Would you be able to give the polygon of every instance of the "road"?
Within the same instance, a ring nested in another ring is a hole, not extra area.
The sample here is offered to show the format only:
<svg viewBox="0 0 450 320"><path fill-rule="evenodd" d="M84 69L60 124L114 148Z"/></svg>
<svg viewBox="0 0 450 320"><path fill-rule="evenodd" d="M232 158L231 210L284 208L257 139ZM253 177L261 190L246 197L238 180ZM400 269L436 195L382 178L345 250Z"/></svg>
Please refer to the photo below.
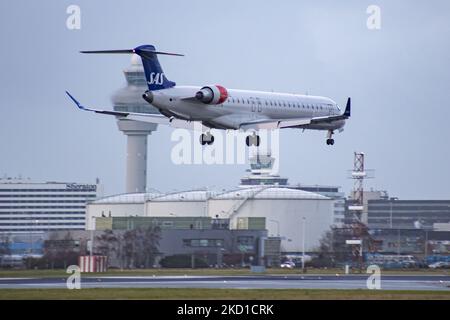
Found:
<svg viewBox="0 0 450 320"><path fill-rule="evenodd" d="M122 277L116 276L95 276L81 277L81 288L218 288L241 289L367 289L367 280L369 275L315 275L293 276L268 275L246 276L126 276ZM435 291L450 290L450 276L404 275L387 275L381 277L381 289L386 290L431 290ZM66 288L66 278L0 278L0 289L15 288Z"/></svg>

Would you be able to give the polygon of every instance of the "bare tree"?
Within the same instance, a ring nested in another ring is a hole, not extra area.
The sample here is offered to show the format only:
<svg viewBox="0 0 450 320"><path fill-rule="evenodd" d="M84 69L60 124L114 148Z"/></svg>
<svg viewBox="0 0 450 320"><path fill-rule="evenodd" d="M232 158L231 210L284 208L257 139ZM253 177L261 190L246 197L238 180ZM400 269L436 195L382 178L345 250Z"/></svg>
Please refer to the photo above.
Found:
<svg viewBox="0 0 450 320"><path fill-rule="evenodd" d="M150 227L144 228L139 228L130 230L123 232L110 230L106 230L100 235L96 237L95 250L99 253L107 256L110 263L114 260L118 262L120 267L133 268L147 268L152 266L157 255L160 237L160 227Z"/></svg>
<svg viewBox="0 0 450 320"><path fill-rule="evenodd" d="M79 253L75 246L75 241L72 236L69 230L63 238L59 238L57 234L52 234L49 239L44 242L44 255L42 259L42 264L44 264L48 267L55 268L65 268L69 265L76 264L78 259Z"/></svg>
<svg viewBox="0 0 450 320"><path fill-rule="evenodd" d="M150 226L146 228L139 228L126 231L121 238L122 246L121 245L122 258L126 266L130 268L136 267L140 268L153 266L155 258L158 253L158 249L160 237L160 227L152 227Z"/></svg>
<svg viewBox="0 0 450 320"><path fill-rule="evenodd" d="M11 242L9 236L5 234L1 234L3 235L0 235L0 255L10 255L11 253L10 246Z"/></svg>
<svg viewBox="0 0 450 320"><path fill-rule="evenodd" d="M156 256L159 252L158 248L160 239L161 239L160 232L160 227L149 227L143 230L143 257L144 267L147 268L153 266Z"/></svg>
<svg viewBox="0 0 450 320"><path fill-rule="evenodd" d="M110 261L115 258L121 258L118 257L119 253L119 236L115 234L114 230L105 230L102 234L95 237L95 246L93 251L102 255L107 256Z"/></svg>
<svg viewBox="0 0 450 320"><path fill-rule="evenodd" d="M360 259L359 246L353 246L346 244L346 240L353 239L361 239L364 246L364 250L365 252L373 250L373 240L370 235L366 226L359 223L353 223L355 224L345 225L339 228L332 228L328 231L326 231L320 241L320 244L318 250L318 257L313 260L313 265L322 266L335 266L336 263L340 263L353 261L355 263L360 263Z"/></svg>

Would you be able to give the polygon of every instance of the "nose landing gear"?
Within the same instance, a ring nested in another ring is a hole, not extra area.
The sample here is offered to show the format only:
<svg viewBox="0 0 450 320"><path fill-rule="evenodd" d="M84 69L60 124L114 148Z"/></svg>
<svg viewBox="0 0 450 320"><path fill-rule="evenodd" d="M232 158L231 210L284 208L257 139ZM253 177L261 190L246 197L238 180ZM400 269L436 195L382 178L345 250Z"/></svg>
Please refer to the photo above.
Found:
<svg viewBox="0 0 450 320"><path fill-rule="evenodd" d="M332 136L334 132L331 130L329 130L327 134L327 139L326 141L327 145L334 145L334 138L333 140Z"/></svg>

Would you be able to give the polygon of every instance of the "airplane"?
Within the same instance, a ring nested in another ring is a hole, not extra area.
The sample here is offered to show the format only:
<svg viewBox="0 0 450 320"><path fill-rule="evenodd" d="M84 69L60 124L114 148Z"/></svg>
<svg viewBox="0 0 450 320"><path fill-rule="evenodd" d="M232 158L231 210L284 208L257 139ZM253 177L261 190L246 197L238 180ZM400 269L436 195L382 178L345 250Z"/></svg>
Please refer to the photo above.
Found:
<svg viewBox="0 0 450 320"><path fill-rule="evenodd" d="M260 142L259 130L267 129L295 128L327 131L326 141L327 145L334 145L333 135L336 130L343 131L346 119L350 118L351 106L351 100L349 96L343 113L337 103L326 97L295 94L229 89L221 85L191 86L178 86L175 82L168 80L158 60L158 55L184 56L181 54L157 51L153 45L142 45L133 49L113 50L79 51L88 54L136 54L141 57L148 88L142 95L143 99L159 110L160 114L151 114L113 111L94 109L83 106L67 91L65 92L81 110L120 117L132 120L168 125L173 127L186 128L192 129L195 122L201 122L203 130L199 140L202 145L211 145L215 140L209 129L244 130L251 133L246 138L246 146L259 146Z"/></svg>

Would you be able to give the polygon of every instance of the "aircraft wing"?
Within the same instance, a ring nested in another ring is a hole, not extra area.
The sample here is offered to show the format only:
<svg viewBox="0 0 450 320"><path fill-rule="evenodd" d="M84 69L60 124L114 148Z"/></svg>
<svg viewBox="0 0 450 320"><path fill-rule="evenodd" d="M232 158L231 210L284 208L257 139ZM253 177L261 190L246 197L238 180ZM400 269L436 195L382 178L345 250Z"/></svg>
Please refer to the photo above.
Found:
<svg viewBox="0 0 450 320"><path fill-rule="evenodd" d="M159 114L137 113L127 112L113 111L94 109L86 107L80 104L70 93L66 91L66 93L70 98L77 106L81 110L85 111L89 111L101 114L111 115L131 120L166 125L176 128L183 128L187 129L194 130L194 122L173 118L169 118L163 115Z"/></svg>
<svg viewBox="0 0 450 320"><path fill-rule="evenodd" d="M246 122L241 124L240 128L244 130L249 129L277 129L304 126L311 124L329 123L333 121L342 120L348 119L350 116L351 100L352 99L348 98L346 107L344 113L340 115L326 116L317 117L309 118L302 118L280 119L259 119L252 121Z"/></svg>
<svg viewBox="0 0 450 320"><path fill-rule="evenodd" d="M252 121L243 123L240 125L240 129L246 130L249 129L253 129L257 130L262 129L277 129L284 128L293 127L301 125L306 125L311 123L311 119L305 118L299 118L297 119L265 119Z"/></svg>

